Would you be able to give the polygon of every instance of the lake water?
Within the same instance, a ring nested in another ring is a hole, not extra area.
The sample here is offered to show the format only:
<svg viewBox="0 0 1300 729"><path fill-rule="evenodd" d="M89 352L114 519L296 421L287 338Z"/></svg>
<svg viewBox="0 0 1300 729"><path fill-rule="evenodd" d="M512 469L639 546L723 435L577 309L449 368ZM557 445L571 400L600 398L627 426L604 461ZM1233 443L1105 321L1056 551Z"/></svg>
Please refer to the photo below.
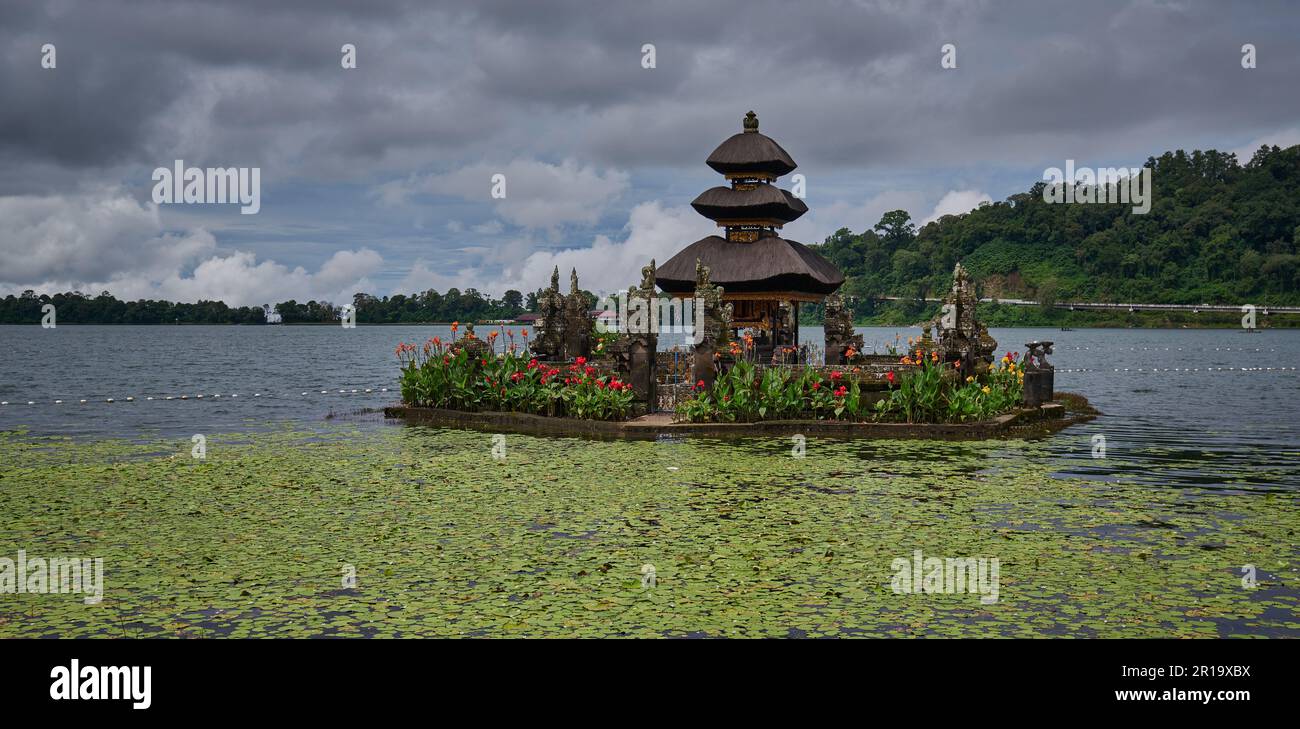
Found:
<svg viewBox="0 0 1300 729"><path fill-rule="evenodd" d="M88 607L75 595L11 595L0 601L0 636L305 636L576 635L721 636L1300 636L1296 504L1300 478L1300 331L1162 330L993 330L1002 350L1022 351L1027 340L1054 340L1057 389L1085 394L1105 415L1045 438L963 442L806 439L807 457L792 459L789 439L610 441L510 436L507 456L498 461L484 432L404 426L374 411L396 400L394 346L450 332L428 326L263 327L0 326L0 447L0 555L80 553L105 558L106 602ZM893 563L917 554L1001 559L1001 599L993 607L966 593L912 595L894 588ZM861 329L868 346L919 333L916 329ZM190 435L207 434L206 456L194 458ZM339 571L354 568L360 584L340 589ZM657 570L658 587L643 589L644 565ZM1093 457L1100 435L1105 457Z"/></svg>
<svg viewBox="0 0 1300 729"><path fill-rule="evenodd" d="M142 438L319 424L330 418L352 418L397 400L394 348L398 341L419 342L436 335L449 338L447 326L285 326L279 327L62 325L55 329L0 325L0 402L0 430L24 429L39 435ZM1106 455L1089 474L1158 479L1163 484L1270 490L1300 488L1300 330L1271 330L1249 335L1238 330L1056 329L994 329L1000 350L1023 351L1028 340L1055 340L1056 389L1084 394L1105 416L1052 437L1053 449L1069 460L1092 451L1094 434L1105 436ZM859 328L870 350L921 332L908 328ZM805 327L803 341L821 342L821 328Z"/></svg>

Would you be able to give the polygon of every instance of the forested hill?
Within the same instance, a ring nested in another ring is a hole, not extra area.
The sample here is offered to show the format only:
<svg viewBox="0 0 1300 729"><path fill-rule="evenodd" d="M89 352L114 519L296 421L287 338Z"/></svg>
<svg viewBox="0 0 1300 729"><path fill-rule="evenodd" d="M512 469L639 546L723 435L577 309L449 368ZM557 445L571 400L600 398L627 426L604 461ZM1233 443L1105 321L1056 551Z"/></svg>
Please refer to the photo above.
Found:
<svg viewBox="0 0 1300 729"><path fill-rule="evenodd" d="M1044 181L1001 202L986 204L968 214L945 216L918 229L904 210L887 213L873 229L856 234L843 228L815 248L846 272L845 294L857 297L853 307L863 316L881 313L865 296L934 296L949 288L953 266L959 259L980 283L980 295L1046 301L1084 301L1209 304L1298 304L1300 296L1300 145L1284 149L1263 146L1243 167L1232 153L1170 151L1145 163L1152 169L1153 199L1148 214L1133 214L1131 204L1049 204L1043 200Z"/></svg>

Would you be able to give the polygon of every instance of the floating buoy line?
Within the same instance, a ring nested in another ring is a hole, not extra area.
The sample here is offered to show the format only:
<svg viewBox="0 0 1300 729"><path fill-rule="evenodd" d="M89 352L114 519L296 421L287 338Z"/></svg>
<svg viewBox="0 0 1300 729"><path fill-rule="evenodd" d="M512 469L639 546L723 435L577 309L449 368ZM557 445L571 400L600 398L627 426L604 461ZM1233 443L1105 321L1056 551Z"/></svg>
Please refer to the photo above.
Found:
<svg viewBox="0 0 1300 729"><path fill-rule="evenodd" d="M1174 352L1195 351L1276 353L1276 348L1220 347L1132 347L1127 348L1119 347L1099 346L1094 348L1087 346L1065 346L1054 344L1053 351L1090 351L1094 349L1101 351L1143 351Z"/></svg>
<svg viewBox="0 0 1300 729"><path fill-rule="evenodd" d="M91 399L85 398L75 400L76 404L83 405L95 403L105 404L164 401L186 401L232 399L237 399L241 396L236 393L225 395L219 393L191 395L187 393L179 395L142 396L144 397L128 396L120 400L113 397ZM324 395L334 394L343 395L389 393L390 387L380 388L344 388L333 391L320 389L319 394ZM317 394L316 390L306 390L297 395L291 392L282 394L255 392L251 396L246 394L245 399L264 399L303 397ZM25 404L31 406L48 402L54 405L61 405L74 402L73 400L55 399L51 401L42 401L26 400ZM18 405L21 401L0 401L0 406Z"/></svg>
<svg viewBox="0 0 1300 729"><path fill-rule="evenodd" d="M1054 372L1063 373L1095 372L1130 373L1157 373L1232 372L1250 373L1259 372L1297 372L1297 367L1212 367L1190 368L1129 368L1124 368L1056 368Z"/></svg>

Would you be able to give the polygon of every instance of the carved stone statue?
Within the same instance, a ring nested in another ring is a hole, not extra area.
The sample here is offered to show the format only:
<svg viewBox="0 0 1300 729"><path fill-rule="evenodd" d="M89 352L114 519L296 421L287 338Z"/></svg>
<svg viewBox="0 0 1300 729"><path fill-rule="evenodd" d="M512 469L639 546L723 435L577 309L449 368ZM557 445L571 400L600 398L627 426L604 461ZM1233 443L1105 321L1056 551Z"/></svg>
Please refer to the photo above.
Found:
<svg viewBox="0 0 1300 729"><path fill-rule="evenodd" d="M553 271L550 287L540 295L538 301L541 329L532 346L532 351L539 359L550 360L558 360L563 358L564 327L565 311L564 298L559 291L558 265Z"/></svg>
<svg viewBox="0 0 1300 729"><path fill-rule="evenodd" d="M715 378L716 372L714 361L719 350L726 346L730 339L731 305L723 303L724 288L711 283L709 269L697 258L696 269L696 284L695 293L696 305L703 308L702 318L704 331L694 349L692 369L693 382L704 381L706 385L711 385Z"/></svg>
<svg viewBox="0 0 1300 729"><path fill-rule="evenodd" d="M1026 350L1023 362L1024 374L1022 393L1024 404L1034 407L1054 400L1054 368L1047 360L1045 355L1052 353L1053 341L1032 341L1025 344Z"/></svg>
<svg viewBox="0 0 1300 729"><path fill-rule="evenodd" d="M974 317L978 301L973 280L959 261L954 268L952 289L944 300L944 306L939 316L930 323L937 333L937 344L934 348L944 360L959 362L963 377L988 372L998 343L988 334L986 327Z"/></svg>
<svg viewBox="0 0 1300 729"><path fill-rule="evenodd" d="M591 313L587 298L579 288L576 268L571 271L570 283L571 293L563 299L564 320L562 341L564 349L562 356L567 359L573 359L577 357L590 357L594 324L595 320Z"/></svg>
<svg viewBox="0 0 1300 729"><path fill-rule="evenodd" d="M710 286L710 269L702 264L701 259L697 258L696 267L696 289L698 290L706 288Z"/></svg>
<svg viewBox="0 0 1300 729"><path fill-rule="evenodd" d="M827 365L835 365L846 364L849 359L845 353L852 348L857 354L863 351L863 336L854 332L852 312L845 304L843 297L836 292L827 296L824 305L825 356Z"/></svg>
<svg viewBox="0 0 1300 729"><path fill-rule="evenodd" d="M652 296L656 286L656 268L655 261L653 258L649 265L641 268L642 279L640 288L644 292L649 292Z"/></svg>

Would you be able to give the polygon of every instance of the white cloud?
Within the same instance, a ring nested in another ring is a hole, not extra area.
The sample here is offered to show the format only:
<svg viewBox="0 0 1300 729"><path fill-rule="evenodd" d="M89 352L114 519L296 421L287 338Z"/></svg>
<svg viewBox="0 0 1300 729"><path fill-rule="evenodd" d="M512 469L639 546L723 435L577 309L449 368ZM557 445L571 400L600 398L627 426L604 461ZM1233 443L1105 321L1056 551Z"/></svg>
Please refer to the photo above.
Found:
<svg viewBox="0 0 1300 729"><path fill-rule="evenodd" d="M859 234L872 228L886 212L901 209L909 212L924 208L925 196L919 192L899 191L887 191L878 194L860 203L853 203L841 200L816 206L798 220L782 229L782 237L808 244L819 244L840 228L848 228L852 233Z"/></svg>
<svg viewBox="0 0 1300 729"><path fill-rule="evenodd" d="M162 232L157 206L152 203L142 204L129 197L120 188L110 187L69 195L0 197L0 282L16 283L58 278L78 280L109 276L121 272L164 273L215 249L215 242L210 234L200 229L183 236Z"/></svg>
<svg viewBox="0 0 1300 729"><path fill-rule="evenodd" d="M945 215L959 215L967 213L985 203L992 202L992 198L986 193L976 190L953 190L946 193L936 204L928 217L923 220L919 225L923 225L938 219Z"/></svg>
<svg viewBox="0 0 1300 729"><path fill-rule="evenodd" d="M1228 151L1235 153L1239 163L1244 165L1250 161L1257 150L1263 145L1277 146L1284 149L1295 145L1300 144L1300 127L1293 127L1274 132L1260 137L1236 149Z"/></svg>
<svg viewBox="0 0 1300 729"><path fill-rule="evenodd" d="M378 187L373 194L385 205L410 204L412 196L419 194L447 195L491 205L496 215L511 224L532 229L549 229L565 224L595 224L610 204L628 188L630 178L626 172L611 170L602 173L592 166L582 166L569 158L557 165L521 158L502 165L479 163L445 173L387 183ZM493 177L498 174L505 175L505 198L492 198Z"/></svg>
<svg viewBox="0 0 1300 729"><path fill-rule="evenodd" d="M713 223L703 218L689 206L666 208L658 200L634 206L624 229L628 236L619 243L603 235L597 236L590 247L550 251L537 251L527 256L519 265L506 267L498 280L488 284L487 291L503 291L510 288L528 292L548 283L554 267L559 266L563 285L567 289L567 274L573 268L577 268L582 288L595 292L620 290L640 283L640 269L652 259L661 264L684 247L717 231Z"/></svg>
<svg viewBox="0 0 1300 729"><path fill-rule="evenodd" d="M684 247L717 231L716 227L688 206L666 207L658 200L634 206L624 229L626 237L619 242L604 235L596 235L590 246L550 250L535 250L537 243L529 238L505 243L504 249L518 251L520 255L509 258L499 268L495 263L453 271L441 272L424 260L417 261L405 278L394 287L393 293L407 293L432 288L443 291L453 286L462 290L473 287L493 296L499 296L509 289L529 292L548 285L552 271L558 266L561 272L561 286L567 291L569 270L577 268L582 288L595 292L619 290L640 283L640 269L652 259L661 264Z"/></svg>
<svg viewBox="0 0 1300 729"><path fill-rule="evenodd" d="M0 197L0 251L5 265L0 271L0 290L19 291L30 288L42 294L76 290L94 294L106 290L123 300L150 298L177 301L220 300L234 306L274 303L288 299L350 302L353 292L373 287L367 277L379 270L384 260L377 252L367 249L337 251L313 274L300 267L289 268L272 260L258 261L254 253L245 251L220 252L212 234L202 228L179 232L162 232L157 209L152 203L141 204L114 187L70 196L28 197Z"/></svg>

